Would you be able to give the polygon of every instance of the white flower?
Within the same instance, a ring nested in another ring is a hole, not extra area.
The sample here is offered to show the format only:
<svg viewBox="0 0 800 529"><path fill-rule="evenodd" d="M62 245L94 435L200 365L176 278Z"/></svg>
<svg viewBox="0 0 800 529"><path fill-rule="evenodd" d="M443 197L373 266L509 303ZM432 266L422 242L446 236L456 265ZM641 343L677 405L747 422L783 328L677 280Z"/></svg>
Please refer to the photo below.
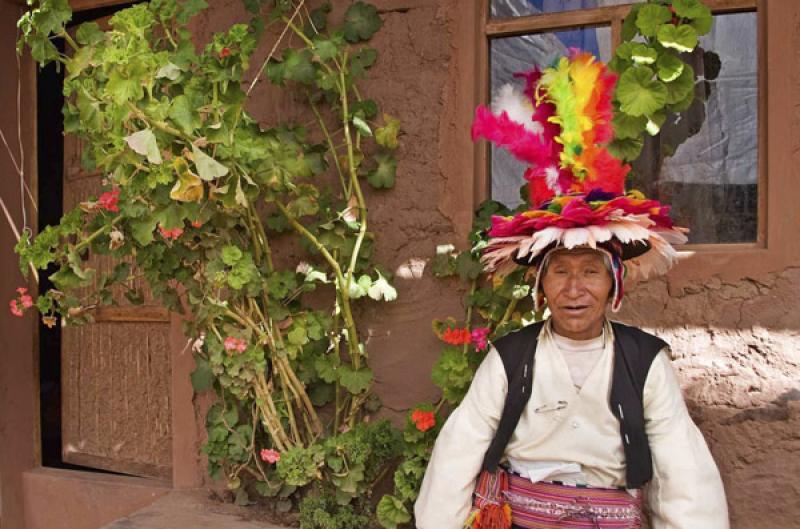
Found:
<svg viewBox="0 0 800 529"><path fill-rule="evenodd" d="M397 298L397 292L395 288L390 285L382 275L378 271L378 279L368 288L368 296L375 300L379 300L382 298L386 301L392 301Z"/></svg>

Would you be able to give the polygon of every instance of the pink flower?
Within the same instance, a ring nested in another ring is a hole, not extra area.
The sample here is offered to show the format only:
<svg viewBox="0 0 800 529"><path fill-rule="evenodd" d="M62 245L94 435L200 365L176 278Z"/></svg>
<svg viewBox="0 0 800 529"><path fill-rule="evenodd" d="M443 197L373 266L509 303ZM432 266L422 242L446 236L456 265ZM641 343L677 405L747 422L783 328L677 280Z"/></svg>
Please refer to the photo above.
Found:
<svg viewBox="0 0 800 529"><path fill-rule="evenodd" d="M118 212L119 210L118 204L120 192L118 188L115 188L110 191L101 194L97 202L97 206L101 209L113 212Z"/></svg>
<svg viewBox="0 0 800 529"><path fill-rule="evenodd" d="M9 302L10 311L14 316L21 317L23 316L23 312L19 307L17 300L14 299Z"/></svg>
<svg viewBox="0 0 800 529"><path fill-rule="evenodd" d="M31 308L33 305L33 300L31 296L26 294L23 294L20 298L19 300L22 305L25 309Z"/></svg>
<svg viewBox="0 0 800 529"><path fill-rule="evenodd" d="M260 449L260 458L264 461L273 464L280 460L280 453L273 449Z"/></svg>
<svg viewBox="0 0 800 529"><path fill-rule="evenodd" d="M226 351L230 353L235 351L240 352L244 352L247 348L247 342L241 339L229 336L225 338L223 345Z"/></svg>
<svg viewBox="0 0 800 529"><path fill-rule="evenodd" d="M471 332L471 340L473 345L477 351L483 351L488 345L488 336L491 330L487 327L476 327Z"/></svg>
<svg viewBox="0 0 800 529"><path fill-rule="evenodd" d="M15 291L22 295L27 293L27 288L25 287L18 287Z"/></svg>

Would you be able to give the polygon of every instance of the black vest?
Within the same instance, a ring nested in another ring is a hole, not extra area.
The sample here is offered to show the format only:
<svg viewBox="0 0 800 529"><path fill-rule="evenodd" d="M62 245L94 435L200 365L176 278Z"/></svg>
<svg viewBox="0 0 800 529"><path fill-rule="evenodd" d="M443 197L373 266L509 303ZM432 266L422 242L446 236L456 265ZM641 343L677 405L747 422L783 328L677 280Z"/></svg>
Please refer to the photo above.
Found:
<svg viewBox="0 0 800 529"><path fill-rule="evenodd" d="M612 411L620 423L620 433L626 461L626 487L631 488L640 488L652 478L652 458L644 425L643 390L649 369L658 352L667 345L664 341L639 329L612 321L614 336L614 362L609 403ZM544 322L538 322L508 334L492 342L502 358L508 382L508 390L502 415L494 438L485 455L482 469L495 472L531 394L534 355L536 350L538 336Z"/></svg>

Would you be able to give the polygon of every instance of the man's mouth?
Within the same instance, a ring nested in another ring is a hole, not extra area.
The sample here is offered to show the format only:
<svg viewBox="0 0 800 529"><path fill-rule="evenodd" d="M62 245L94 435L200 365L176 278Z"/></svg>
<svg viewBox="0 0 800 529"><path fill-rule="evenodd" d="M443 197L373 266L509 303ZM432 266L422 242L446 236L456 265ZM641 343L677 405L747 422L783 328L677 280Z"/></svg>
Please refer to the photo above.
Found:
<svg viewBox="0 0 800 529"><path fill-rule="evenodd" d="M571 304L562 306L562 309L569 314L576 315L580 314L591 307L589 305L581 304Z"/></svg>

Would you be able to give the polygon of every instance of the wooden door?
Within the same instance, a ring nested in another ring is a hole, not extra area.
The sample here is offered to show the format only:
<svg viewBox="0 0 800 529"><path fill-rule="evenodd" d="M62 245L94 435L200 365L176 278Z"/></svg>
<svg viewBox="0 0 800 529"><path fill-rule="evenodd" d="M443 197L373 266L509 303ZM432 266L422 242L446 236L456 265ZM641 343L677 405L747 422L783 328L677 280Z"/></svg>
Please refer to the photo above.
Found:
<svg viewBox="0 0 800 529"><path fill-rule="evenodd" d="M169 340L170 320L168 311L154 303L146 288L144 305L132 305L123 297L124 289L120 288L113 293L120 306L95 310L95 322L81 326L63 328L61 350L62 372L62 457L65 462L139 476L171 479L172 446L170 389L171 371L171 356ZM80 167L81 143L71 134L64 139L64 211L69 210L90 196L100 194L102 174L84 172ZM87 264L97 269L96 278L112 270L117 262L107 256L90 255Z"/></svg>

